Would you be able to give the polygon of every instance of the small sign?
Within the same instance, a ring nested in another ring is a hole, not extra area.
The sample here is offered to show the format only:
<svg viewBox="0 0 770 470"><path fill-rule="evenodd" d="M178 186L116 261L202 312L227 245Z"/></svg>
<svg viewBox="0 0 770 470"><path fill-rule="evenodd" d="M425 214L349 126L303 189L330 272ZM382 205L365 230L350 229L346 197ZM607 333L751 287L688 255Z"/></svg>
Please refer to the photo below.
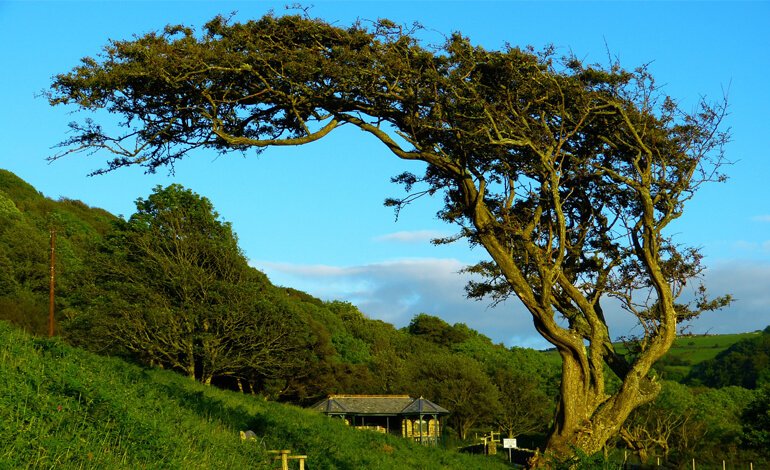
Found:
<svg viewBox="0 0 770 470"><path fill-rule="evenodd" d="M513 448L517 448L517 443L515 438L507 438L503 439L503 447L507 449Z"/></svg>

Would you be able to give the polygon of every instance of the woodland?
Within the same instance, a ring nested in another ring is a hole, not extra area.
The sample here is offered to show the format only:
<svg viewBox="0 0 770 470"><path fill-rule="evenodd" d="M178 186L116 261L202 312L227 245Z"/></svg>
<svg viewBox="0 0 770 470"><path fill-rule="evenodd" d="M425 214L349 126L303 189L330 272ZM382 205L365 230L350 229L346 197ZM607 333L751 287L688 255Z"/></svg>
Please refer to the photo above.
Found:
<svg viewBox="0 0 770 470"><path fill-rule="evenodd" d="M556 351L538 351L496 344L463 324L447 325L438 312L420 313L404 329L369 318L348 302L323 301L291 288L274 286L264 274L249 266L228 223L222 221L208 199L178 185L159 187L136 201L136 212L126 220L71 199L50 200L10 172L0 170L0 319L38 336L47 336L50 233L56 231L56 333L63 341L105 356L122 358L148 369L166 369L206 385L264 399L303 406L332 393L423 395L451 410L444 445L450 449L474 443L474 435L495 430L518 439L522 448L543 448L554 419L559 390L560 358ZM658 458L670 467L686 466L693 458L706 463L768 463L770 443L770 328L738 337L680 337L669 355L650 372L662 383L659 396L634 411L597 457L577 455L586 462L631 460L652 465ZM633 342L616 346L623 355L634 356ZM608 367L605 373L610 387L621 386Z"/></svg>

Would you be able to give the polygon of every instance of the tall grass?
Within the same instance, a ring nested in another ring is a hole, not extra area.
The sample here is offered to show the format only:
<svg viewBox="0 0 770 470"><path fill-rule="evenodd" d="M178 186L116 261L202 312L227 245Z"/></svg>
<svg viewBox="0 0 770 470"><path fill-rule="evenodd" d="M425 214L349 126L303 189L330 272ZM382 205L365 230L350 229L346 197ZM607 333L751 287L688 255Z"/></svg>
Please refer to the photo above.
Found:
<svg viewBox="0 0 770 470"><path fill-rule="evenodd" d="M453 451L423 447L396 437L350 429L340 422L299 408L268 402L255 397L203 386L168 371L143 369L115 358L104 358L67 346L56 340L33 338L0 321L0 469L49 468L107 469L116 468L188 469L275 468L267 449L291 449L294 453L308 455L307 469L481 469L506 467L500 460L459 454ZM239 430L254 430L258 436L257 442L240 442Z"/></svg>

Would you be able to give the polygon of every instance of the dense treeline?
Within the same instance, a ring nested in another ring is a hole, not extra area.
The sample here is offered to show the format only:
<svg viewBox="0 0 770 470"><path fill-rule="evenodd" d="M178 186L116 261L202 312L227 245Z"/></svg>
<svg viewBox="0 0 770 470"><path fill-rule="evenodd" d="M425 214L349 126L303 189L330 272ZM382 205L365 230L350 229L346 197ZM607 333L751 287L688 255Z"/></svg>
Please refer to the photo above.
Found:
<svg viewBox="0 0 770 470"><path fill-rule="evenodd" d="M695 365L686 379L687 383L717 388L732 386L738 386L751 389L755 389L764 385L770 385L770 326L754 338L749 339L735 343L712 359Z"/></svg>
<svg viewBox="0 0 770 470"><path fill-rule="evenodd" d="M88 250L110 230L111 224L117 218L103 210L89 207L79 201L64 199L53 201L40 194L31 186L8 171L0 170L0 319L8 320L34 333L41 334L47 330L47 321L49 286L49 274L50 232L55 229L57 236L57 287L60 293L57 299L57 310L61 321L72 315L71 305L75 298L75 290L89 277L86 273L89 269Z"/></svg>
<svg viewBox="0 0 770 470"><path fill-rule="evenodd" d="M2 307L0 317L37 334L45 334L48 305L49 229L57 229L57 330L70 343L104 354L124 357L145 365L175 370L201 382L261 395L272 399L306 405L330 393L386 394L399 392L425 396L453 410L450 425L459 437L466 438L472 429L490 430L499 424L509 435L543 432L549 423L559 364L533 350L504 347L462 324L450 325L437 317L421 313L402 331L382 321L369 319L350 303L322 301L297 290L272 285L264 274L249 266L228 223L221 220L208 199L178 185L155 189L151 195L136 201L136 213L124 220L72 200L51 201L8 172L2 172L0 208L4 222L0 236L0 264L7 265L0 280ZM528 412L512 416L504 405L510 399L531 401Z"/></svg>
<svg viewBox="0 0 770 470"><path fill-rule="evenodd" d="M558 388L559 356L526 349L504 347L462 324L451 325L436 316L420 313L404 329L365 316L352 304L337 301L325 302L297 290L272 285L265 275L249 266L229 223L222 221L208 199L178 185L156 188L151 195L137 200L137 212L125 220L72 200L51 201L9 172L0 171L0 317L39 335L45 333L48 304L48 239L51 228L57 232L57 329L68 342L103 354L123 357L143 365L174 370L200 382L259 395L269 399L306 405L330 393L371 394L405 393L427 397L453 411L448 423L454 439L467 440L476 431L498 430L534 447L552 421ZM770 443L770 421L767 359L770 329L745 344L738 343L713 360L694 368L686 384L664 381L662 395L633 414L612 444L617 448L631 450L641 462L658 455L674 465L696 456L701 460L763 461ZM730 379L714 382L715 371Z"/></svg>

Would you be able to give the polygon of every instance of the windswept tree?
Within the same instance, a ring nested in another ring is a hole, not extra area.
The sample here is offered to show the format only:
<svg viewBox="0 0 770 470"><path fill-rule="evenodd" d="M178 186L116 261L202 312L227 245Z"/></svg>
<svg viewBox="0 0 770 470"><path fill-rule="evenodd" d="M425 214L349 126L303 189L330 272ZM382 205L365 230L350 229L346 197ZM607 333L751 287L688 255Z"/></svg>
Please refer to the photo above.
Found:
<svg viewBox="0 0 770 470"><path fill-rule="evenodd" d="M496 302L515 295L531 314L536 330L559 351L563 363L560 399L546 451L567 458L575 448L593 454L617 433L631 411L655 398L661 386L649 374L651 366L667 352L677 334L677 323L723 303L725 299L707 300L702 290L688 306L678 301L688 281L701 271L699 252L672 241L668 226L682 214L684 205L704 182L719 180L726 134L719 130L726 104L702 102L692 114L681 110L674 100L662 94L645 68L629 71L613 63L605 68L586 64L573 57L557 59L549 49L541 53L511 47L489 51L454 33L439 49L422 46L415 32L386 21L342 27L303 16L267 17L239 24L217 16L198 34L189 27L174 26L130 40L110 42L98 58L86 58L70 72L55 77L49 96L51 105L72 105L92 113L103 109L119 118L123 127L106 127L90 119L72 125L72 134L54 159L69 153L103 151L112 155L102 172L139 164L150 171L170 165L199 148L225 152L310 143L342 127L355 127L379 141L398 158L426 163L424 174L403 173L393 180L406 186L406 196L386 201L399 209L423 195L441 195L445 203L438 217L459 227L458 237L485 248L491 258L469 269L486 277L468 287L471 297L491 296ZM613 297L644 327L637 354L627 359L614 350L603 307ZM606 388L605 363L621 381L616 391Z"/></svg>

